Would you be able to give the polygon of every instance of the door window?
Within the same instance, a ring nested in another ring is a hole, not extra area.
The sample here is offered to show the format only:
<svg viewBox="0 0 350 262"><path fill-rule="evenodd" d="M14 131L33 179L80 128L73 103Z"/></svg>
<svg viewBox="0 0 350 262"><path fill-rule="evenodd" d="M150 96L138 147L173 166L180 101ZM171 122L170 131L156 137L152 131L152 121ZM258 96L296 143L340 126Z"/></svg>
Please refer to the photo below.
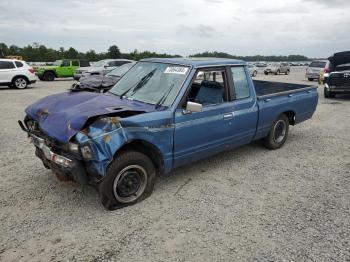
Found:
<svg viewBox="0 0 350 262"><path fill-rule="evenodd" d="M72 66L79 66L79 61L74 60L73 62L72 60Z"/></svg>
<svg viewBox="0 0 350 262"><path fill-rule="evenodd" d="M185 107L188 100L189 101L199 103L204 106L223 103L223 102L227 101L227 91L225 69L218 69L216 70L201 70L197 71L196 75L190 89L185 102L183 106Z"/></svg>
<svg viewBox="0 0 350 262"><path fill-rule="evenodd" d="M233 80L234 86L234 90L232 90L231 94L235 94L235 99L239 99L246 98L250 96L248 82L248 80L243 66L239 66L235 67L231 67L231 69Z"/></svg>
<svg viewBox="0 0 350 262"><path fill-rule="evenodd" d="M70 66L70 61L66 60L63 60L61 66L64 67Z"/></svg>
<svg viewBox="0 0 350 262"><path fill-rule="evenodd" d="M15 66L13 62L11 61L0 61L0 69L11 69L15 68Z"/></svg>

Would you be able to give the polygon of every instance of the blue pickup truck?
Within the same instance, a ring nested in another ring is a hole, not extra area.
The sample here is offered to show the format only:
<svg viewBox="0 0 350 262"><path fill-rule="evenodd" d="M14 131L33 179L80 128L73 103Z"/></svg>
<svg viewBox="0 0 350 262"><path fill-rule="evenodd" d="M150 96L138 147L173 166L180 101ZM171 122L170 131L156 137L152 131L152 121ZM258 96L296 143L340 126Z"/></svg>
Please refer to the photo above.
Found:
<svg viewBox="0 0 350 262"><path fill-rule="evenodd" d="M24 122L19 121L20 126L29 136L35 146L36 156L40 158L46 168L52 169L56 175L74 180L82 184L93 184L99 191L102 204L108 209L118 208L136 203L150 195L153 189L156 175L169 172L175 168L229 149L261 139L267 148L276 149L282 146L287 138L290 126L311 118L316 108L318 100L317 86L259 81L252 81L246 63L242 61L229 59L167 59L153 58L142 60L135 64L108 93L75 92L67 92L46 97L27 107Z"/></svg>

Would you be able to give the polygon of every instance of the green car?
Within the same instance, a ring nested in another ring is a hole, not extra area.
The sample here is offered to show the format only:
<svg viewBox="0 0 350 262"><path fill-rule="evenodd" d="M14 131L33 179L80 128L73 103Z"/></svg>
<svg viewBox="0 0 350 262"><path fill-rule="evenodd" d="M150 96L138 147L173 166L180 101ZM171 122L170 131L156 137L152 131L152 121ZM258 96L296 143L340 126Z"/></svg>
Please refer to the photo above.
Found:
<svg viewBox="0 0 350 262"><path fill-rule="evenodd" d="M50 66L44 66L34 67L35 72L39 79L45 81L53 81L57 76L58 78L65 77L73 77L76 69L80 67L86 67L90 66L89 62L87 60L69 59L65 59L61 60L57 60Z"/></svg>

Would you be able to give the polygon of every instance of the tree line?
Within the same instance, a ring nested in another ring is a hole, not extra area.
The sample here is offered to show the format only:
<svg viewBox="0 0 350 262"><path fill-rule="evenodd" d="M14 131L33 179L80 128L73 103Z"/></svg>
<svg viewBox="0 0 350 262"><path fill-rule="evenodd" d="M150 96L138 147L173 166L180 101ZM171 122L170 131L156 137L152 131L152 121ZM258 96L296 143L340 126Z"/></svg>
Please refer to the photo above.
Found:
<svg viewBox="0 0 350 262"><path fill-rule="evenodd" d="M96 61L108 58L116 59L121 58L136 60L139 60L144 58L155 57L169 58L174 57L182 57L179 55L175 55L145 51L139 52L136 48L133 52L127 53L122 53L116 45L110 46L106 52L99 52L99 53L92 49L86 52L80 52L72 47L66 49L61 47L57 50L38 43L34 43L23 47L12 45L9 46L4 43L0 43L0 56L21 56L25 61L34 62L51 62L60 59L68 58L71 59L86 59L90 61ZM305 56L300 55L278 56L263 56L259 55L251 56L237 56L222 52L207 52L199 53L189 56L192 57L214 57L238 59L248 61L306 61L310 59Z"/></svg>
<svg viewBox="0 0 350 262"><path fill-rule="evenodd" d="M241 56L233 55L222 52L218 52L214 51L216 52L205 52L192 55L189 56L192 57L215 57L226 58L237 59L251 62L260 61L282 62L291 62L302 61L306 61L311 60L307 57L302 55L296 55L280 56L282 55L276 56L277 55L265 56L258 55L250 56Z"/></svg>

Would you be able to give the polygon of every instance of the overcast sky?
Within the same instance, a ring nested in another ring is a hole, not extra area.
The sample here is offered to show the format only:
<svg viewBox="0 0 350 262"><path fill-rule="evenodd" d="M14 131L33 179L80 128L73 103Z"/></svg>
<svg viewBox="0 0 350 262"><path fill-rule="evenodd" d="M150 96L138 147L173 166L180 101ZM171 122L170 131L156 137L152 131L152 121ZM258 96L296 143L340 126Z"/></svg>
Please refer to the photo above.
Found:
<svg viewBox="0 0 350 262"><path fill-rule="evenodd" d="M337 51L350 50L350 0L194 0L101 0L97 1L87 0L0 0L0 42L22 46L36 42L55 48L72 46L81 51L93 49L99 52L104 51L112 44L118 45L122 52L129 52L135 49L186 55L206 51L219 51L240 55L277 55L302 54L311 57L327 57Z"/></svg>

